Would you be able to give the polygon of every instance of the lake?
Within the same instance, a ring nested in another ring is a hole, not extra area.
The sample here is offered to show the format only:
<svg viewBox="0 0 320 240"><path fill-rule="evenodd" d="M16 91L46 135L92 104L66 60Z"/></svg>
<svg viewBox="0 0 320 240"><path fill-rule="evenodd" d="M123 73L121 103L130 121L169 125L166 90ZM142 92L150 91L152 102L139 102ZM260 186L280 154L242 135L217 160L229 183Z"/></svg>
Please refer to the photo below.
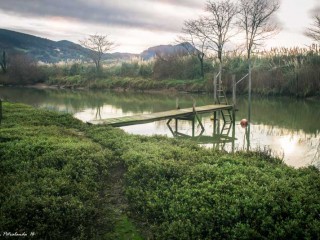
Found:
<svg viewBox="0 0 320 240"><path fill-rule="evenodd" d="M179 136L192 139L205 147L213 147L228 151L252 149L260 149L271 150L272 154L281 157L286 164L295 167L314 165L320 168L320 100L298 100L293 98L277 97L254 97L252 103L252 111L250 132L240 126L240 120L247 117L247 97L238 97L237 102L236 122L234 127L226 130L224 135L214 134L212 116L208 114L200 116L205 129L201 136L201 127L197 123L193 133L191 121L180 121L178 126ZM149 93L78 90L46 89L24 88L0 87L0 98L11 101L25 103L33 106L71 114L75 117L85 122L90 120L151 113L175 109L177 100L181 108L190 108L194 102L197 106L213 104L213 97L209 95L201 95L178 93ZM174 137L168 125L166 120L146 124L122 127L124 131L134 134L149 135L159 134ZM219 131L223 130L223 124L221 120ZM170 123L170 127L174 130L174 123Z"/></svg>

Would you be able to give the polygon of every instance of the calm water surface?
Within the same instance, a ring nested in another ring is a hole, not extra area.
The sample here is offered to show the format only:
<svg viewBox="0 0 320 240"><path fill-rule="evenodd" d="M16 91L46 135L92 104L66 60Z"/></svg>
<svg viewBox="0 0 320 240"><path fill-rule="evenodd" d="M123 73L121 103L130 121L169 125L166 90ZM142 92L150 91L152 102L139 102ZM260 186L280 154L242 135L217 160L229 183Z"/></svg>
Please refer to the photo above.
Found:
<svg viewBox="0 0 320 240"><path fill-rule="evenodd" d="M204 133L200 136L201 128L196 125L193 140L207 147L214 147L230 151L234 150L257 149L271 149L274 154L283 158L288 165L298 167L313 165L320 167L320 101L312 100L299 100L288 98L266 98L254 97L252 105L252 122L250 132L246 134L246 130L239 125L240 119L247 118L247 98L239 98L237 106L239 110L236 115L236 121L235 128L227 131L229 138L223 138L223 143L217 134L213 136L213 122L210 115L201 115L201 120L205 127ZM191 107L193 102L198 106L212 104L212 96L207 95L142 93L77 90L79 91L51 89L16 88L0 87L0 97L7 100L29 104L34 106L72 114L77 118L85 122L90 120L132 115L144 113L150 113L175 109L177 98L181 108ZM159 134L174 137L164 120L147 124L122 127L126 132L135 134L150 135ZM179 133L192 137L192 124L188 121L180 121L178 128ZM232 140L233 129L235 140ZM174 130L174 122L170 125ZM223 127L221 121L220 132Z"/></svg>

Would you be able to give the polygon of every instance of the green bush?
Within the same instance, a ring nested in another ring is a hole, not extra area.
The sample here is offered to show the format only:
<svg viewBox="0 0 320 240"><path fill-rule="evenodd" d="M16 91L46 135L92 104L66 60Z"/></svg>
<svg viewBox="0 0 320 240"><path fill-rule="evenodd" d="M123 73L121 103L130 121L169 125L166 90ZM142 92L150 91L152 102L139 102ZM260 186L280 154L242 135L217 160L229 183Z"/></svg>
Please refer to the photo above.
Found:
<svg viewBox="0 0 320 240"><path fill-rule="evenodd" d="M70 68L69 73L69 75L74 76L74 75L78 75L82 73L83 66L82 66L78 63L73 63Z"/></svg>
<svg viewBox="0 0 320 240"><path fill-rule="evenodd" d="M138 62L123 62L121 65L121 70L120 68L121 76L129 76L134 77L138 76L140 70L139 67L140 69Z"/></svg>
<svg viewBox="0 0 320 240"><path fill-rule="evenodd" d="M24 105L4 103L4 117L0 130L0 172L1 190L0 194L1 208L0 230L14 232L35 232L39 239L99 239L105 237L137 236L128 232L135 231L134 226L123 217L116 219L115 213L124 209L112 209L108 197L104 195L107 186L112 188L106 181L110 169L117 165L123 165L124 177L118 180L124 184L125 197L117 194L128 206L129 217L137 222L146 239L320 239L320 218L320 177L319 170L313 167L295 169L287 166L278 159L271 157L263 152L255 152L230 154L203 148L191 142L159 136L148 137L129 135L118 129L102 126L87 126L69 116L31 108Z"/></svg>
<svg viewBox="0 0 320 240"><path fill-rule="evenodd" d="M4 118L0 130L0 152L1 160L0 164L1 186L1 215L0 228L2 232L35 233L37 239L90 239L95 238L111 228L112 214L104 205L106 200L102 196L102 192L108 172L108 165L112 158L112 153L86 138L81 131L83 124L68 115L61 115L51 112L33 109L24 105L4 103Z"/></svg>
<svg viewBox="0 0 320 240"><path fill-rule="evenodd" d="M162 239L319 239L320 220L318 215L320 211L320 200L318 196L320 189L320 178L319 171L312 167L301 169L294 169L283 164L279 159L275 159L262 152L229 154L203 149L191 143L160 137L150 138L124 135L118 132L114 135L106 134L102 127L91 129L89 135L99 143L114 150L117 156L125 162L128 168L126 175L126 191L132 216L145 224L149 238Z"/></svg>
<svg viewBox="0 0 320 240"><path fill-rule="evenodd" d="M152 77L153 71L153 65L152 63L148 63L146 64L142 63L141 65L140 63L139 74L140 76L145 77Z"/></svg>
<svg viewBox="0 0 320 240"><path fill-rule="evenodd" d="M127 176L127 193L132 206L132 212L143 217L153 226L151 230L157 239L304 239L308 238L315 239L319 238L320 221L318 215L320 208L318 194L320 187L319 171L313 169L295 170L280 164L270 164L263 159L255 156L211 156L205 152L201 154L189 152L185 154L186 149L172 149L162 143L165 152L150 146L145 146L159 153L163 157L145 156L146 149L140 151L139 161L135 161L129 169ZM128 154L125 158L137 158L137 152ZM176 156L167 156L169 151L174 151Z"/></svg>

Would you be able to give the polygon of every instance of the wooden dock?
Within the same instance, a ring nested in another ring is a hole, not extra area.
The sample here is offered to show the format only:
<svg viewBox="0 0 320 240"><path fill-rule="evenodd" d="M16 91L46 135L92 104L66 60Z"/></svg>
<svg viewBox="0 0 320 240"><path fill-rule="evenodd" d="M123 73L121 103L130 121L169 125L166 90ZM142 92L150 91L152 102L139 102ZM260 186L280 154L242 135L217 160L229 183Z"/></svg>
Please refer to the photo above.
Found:
<svg viewBox="0 0 320 240"><path fill-rule="evenodd" d="M133 125L148 123L161 120L171 119L178 118L182 118L190 116L197 114L197 115L207 113L223 110L230 110L234 107L231 105L207 105L205 106L201 106L193 108L177 109L168 111L137 115L120 117L116 118L110 118L98 120L92 120L87 123L92 124L99 124L108 125L116 127L119 127Z"/></svg>

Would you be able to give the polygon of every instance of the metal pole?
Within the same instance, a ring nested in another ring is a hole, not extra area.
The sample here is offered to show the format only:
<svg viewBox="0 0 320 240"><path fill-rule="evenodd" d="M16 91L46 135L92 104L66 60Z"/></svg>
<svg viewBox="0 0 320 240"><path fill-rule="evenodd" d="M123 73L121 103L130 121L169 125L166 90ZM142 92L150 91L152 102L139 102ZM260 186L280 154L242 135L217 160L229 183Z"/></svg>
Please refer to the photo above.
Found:
<svg viewBox="0 0 320 240"><path fill-rule="evenodd" d="M236 152L235 151L235 111L232 112L234 112L234 116L232 117L234 117L232 125L232 153Z"/></svg>
<svg viewBox="0 0 320 240"><path fill-rule="evenodd" d="M175 131L176 135L178 131L178 120L179 119L175 118Z"/></svg>
<svg viewBox="0 0 320 240"><path fill-rule="evenodd" d="M234 75L232 75L233 91L232 90L233 96L233 104L232 113L232 117L233 123L235 123L235 119L236 103L236 76Z"/></svg>
<svg viewBox="0 0 320 240"><path fill-rule="evenodd" d="M219 84L222 84L222 61L221 59L219 66L219 74L220 72L219 77Z"/></svg>
<svg viewBox="0 0 320 240"><path fill-rule="evenodd" d="M232 94L233 92L233 105L235 108L236 104L236 76L234 75L232 75L232 79L233 89Z"/></svg>
<svg viewBox="0 0 320 240"><path fill-rule="evenodd" d="M249 153L250 149L250 124L248 124L248 127L246 129L246 134L247 146L247 150Z"/></svg>
<svg viewBox="0 0 320 240"><path fill-rule="evenodd" d="M193 117L192 122L192 137L196 136L195 135L195 117Z"/></svg>
<svg viewBox="0 0 320 240"><path fill-rule="evenodd" d="M217 124L216 119L217 121L217 114L215 110L214 112L213 127L213 133L215 136L216 132Z"/></svg>
<svg viewBox="0 0 320 240"><path fill-rule="evenodd" d="M250 149L250 140L251 122L251 90L252 84L251 86L252 78L252 71L251 60L250 56L248 60L249 64L249 78L248 95L248 118L247 135L247 151L251 150Z"/></svg>
<svg viewBox="0 0 320 240"><path fill-rule="evenodd" d="M218 76L214 75L214 104L217 104L217 77Z"/></svg>
<svg viewBox="0 0 320 240"><path fill-rule="evenodd" d="M251 84L252 78L251 74L252 75L251 63L251 59L250 58L248 59L249 65L249 79L248 94L248 126L250 129L251 119L251 89L252 85Z"/></svg>

